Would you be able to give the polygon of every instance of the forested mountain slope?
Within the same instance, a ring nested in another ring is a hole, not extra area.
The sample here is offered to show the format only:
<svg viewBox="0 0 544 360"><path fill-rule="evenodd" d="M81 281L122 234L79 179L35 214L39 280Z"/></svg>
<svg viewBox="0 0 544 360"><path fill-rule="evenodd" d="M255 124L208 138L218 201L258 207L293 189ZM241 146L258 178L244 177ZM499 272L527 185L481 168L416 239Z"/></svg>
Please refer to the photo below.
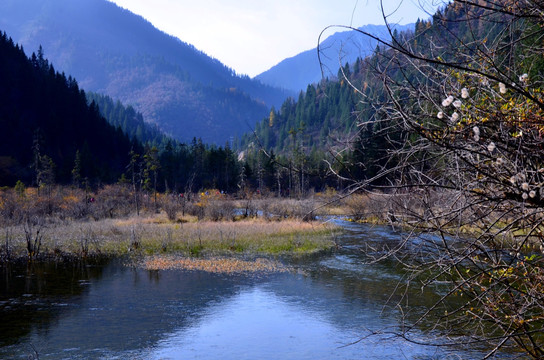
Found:
<svg viewBox="0 0 544 360"><path fill-rule="evenodd" d="M138 112L131 106L124 106L119 100L115 101L109 96L91 92L86 93L89 104L93 102L97 105L102 116L104 116L109 123L115 127L121 129L131 139L144 144L147 143L157 145L165 143L174 140L162 132L157 125L145 122L142 114Z"/></svg>
<svg viewBox="0 0 544 360"><path fill-rule="evenodd" d="M199 136L206 142L214 142L222 144L230 138L247 130L247 123L268 113L270 106L280 104L287 97L286 93L244 76L239 76L232 70L189 45L156 29L144 19L105 0L3 0L0 4L0 29L7 32L15 42L23 45L28 55L42 45L46 56L59 70L77 78L81 87L90 91L102 93L133 107L144 115L145 120L158 124L161 129L178 139L186 141Z"/></svg>
<svg viewBox="0 0 544 360"><path fill-rule="evenodd" d="M28 59L22 49L4 33L0 37L0 139L0 185L13 185L16 180L22 180L28 184L59 183L71 183L75 174L77 178L108 182L117 180L129 162L128 154L132 148L139 148L122 131L110 125L100 114L95 103L88 104L85 94L79 87L75 79L56 72L53 66L39 52Z"/></svg>
<svg viewBox="0 0 544 360"><path fill-rule="evenodd" d="M323 160L327 160L336 172L356 181L373 177L381 169L395 164L395 158L390 156L396 143L401 145L404 134L390 117L386 115L379 106L387 96L383 80L384 76L405 85L422 81L421 74L407 64L392 62L393 55L389 48L381 44L367 58L360 58L344 67L336 76L311 85L296 99L290 98L261 121L256 123L254 131L243 137L240 146L251 154L256 149L284 157L284 161L302 172L322 168ZM464 44L471 44L474 38L484 39L490 46L505 29L503 23L480 17L481 9L469 12L460 4L450 4L436 13L430 20L418 20L411 30L396 33L396 41L420 56L444 61L455 58ZM254 168L264 161L255 156L248 158ZM410 104L412 97L405 97L400 105ZM352 35L368 39L361 31ZM437 93L437 102L442 101L443 94ZM382 40L386 42L390 39L386 37ZM456 45L452 46L452 38Z"/></svg>

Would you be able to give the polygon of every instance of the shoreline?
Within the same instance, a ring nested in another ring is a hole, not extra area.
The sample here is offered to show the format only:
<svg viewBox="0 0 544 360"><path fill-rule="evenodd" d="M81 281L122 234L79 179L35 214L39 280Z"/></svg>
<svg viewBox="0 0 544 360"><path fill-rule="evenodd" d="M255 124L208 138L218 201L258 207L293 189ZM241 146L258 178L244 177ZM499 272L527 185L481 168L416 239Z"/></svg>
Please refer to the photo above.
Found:
<svg viewBox="0 0 544 360"><path fill-rule="evenodd" d="M224 220L220 221L198 220L187 217L174 222L169 221L163 213L152 216L111 219L104 219L96 221L68 221L38 225L17 225L4 227L0 235L1 245L0 262L53 260L61 262L65 259L106 258L141 257L157 255L179 255L192 258L220 256L225 257L244 254L268 256L289 254L302 255L331 250L335 245L333 239L340 228L329 223L291 219L285 219L274 221L258 218L230 221ZM28 242L33 243L38 238L39 244L36 253L31 254L28 248Z"/></svg>

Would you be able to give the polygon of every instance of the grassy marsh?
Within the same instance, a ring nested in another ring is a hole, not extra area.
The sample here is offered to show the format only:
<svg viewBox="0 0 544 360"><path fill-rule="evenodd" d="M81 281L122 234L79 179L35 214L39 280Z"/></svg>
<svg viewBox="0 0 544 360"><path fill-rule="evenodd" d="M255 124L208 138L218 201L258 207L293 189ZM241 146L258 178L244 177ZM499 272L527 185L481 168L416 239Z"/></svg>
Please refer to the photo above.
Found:
<svg viewBox="0 0 544 360"><path fill-rule="evenodd" d="M316 216L326 214L326 208L319 206L330 199L318 196L301 200L256 196L231 197L212 191L204 193L179 195L173 194L158 194L157 201L143 193L133 193L131 188L123 185L109 185L92 192L66 187L56 187L40 192L35 188L19 189L0 189L0 261L26 258L35 259L42 257L74 257L139 255L144 256L160 254L181 254L185 256L207 256L241 254L296 254L317 252L332 248L335 244L333 240L338 229L331 225L316 221Z"/></svg>
<svg viewBox="0 0 544 360"><path fill-rule="evenodd" d="M46 224L41 227L41 254L46 255L63 254L83 257L96 255L117 256L132 254L146 255L176 253L192 256L250 252L255 253L277 254L286 252L307 253L329 249L334 246L332 239L333 226L314 221L309 222L293 219L285 219L281 221L268 221L260 218L235 221L219 221L197 220L192 217L182 218L176 222L169 221L163 213L152 216L117 219L103 219L96 221L72 221ZM22 225L5 227L5 236L9 236L9 248L12 257L22 257L26 255L25 229Z"/></svg>

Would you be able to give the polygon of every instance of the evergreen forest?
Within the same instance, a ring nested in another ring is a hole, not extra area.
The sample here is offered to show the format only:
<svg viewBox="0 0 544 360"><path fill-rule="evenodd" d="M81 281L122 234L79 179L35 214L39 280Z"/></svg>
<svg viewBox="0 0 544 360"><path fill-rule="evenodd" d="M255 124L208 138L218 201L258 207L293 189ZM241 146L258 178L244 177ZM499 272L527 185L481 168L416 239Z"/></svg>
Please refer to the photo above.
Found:
<svg viewBox="0 0 544 360"><path fill-rule="evenodd" d="M202 140L195 139L189 144L180 143L166 136L155 127L143 122L142 115L130 107L126 107L108 97L92 93L86 94L72 77L55 71L54 67L44 56L41 48L29 58L21 47L14 43L5 32L0 37L0 120L3 130L0 134L0 185L13 186L18 180L29 186L37 186L59 184L82 186L94 186L122 181L131 176L137 176L139 183L149 182L151 167L156 177L154 186L161 189L197 191L207 187L233 191L238 184L239 167L234 152L228 146L222 147L203 144Z"/></svg>

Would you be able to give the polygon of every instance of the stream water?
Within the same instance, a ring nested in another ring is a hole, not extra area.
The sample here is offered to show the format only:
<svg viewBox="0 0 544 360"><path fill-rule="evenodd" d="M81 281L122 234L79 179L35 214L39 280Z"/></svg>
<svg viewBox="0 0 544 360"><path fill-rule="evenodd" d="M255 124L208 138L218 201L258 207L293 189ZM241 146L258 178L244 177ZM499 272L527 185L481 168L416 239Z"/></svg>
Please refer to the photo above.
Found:
<svg viewBox="0 0 544 360"><path fill-rule="evenodd" d="M40 359L439 359L479 358L484 353L477 349L454 349L417 345L392 336L366 336L371 331L399 328L399 313L393 308L384 307L401 277L393 264L365 266L360 248L369 242L394 242L398 236L386 228L343 223L347 232L339 240L343 247L334 253L287 261L296 270L286 273L239 275L210 274L205 272L173 270L151 271L124 266L120 261L97 263L40 264L29 267L5 266L0 269L0 359L25 359L38 354ZM414 296L411 307L414 311L429 306L438 295L430 291Z"/></svg>

